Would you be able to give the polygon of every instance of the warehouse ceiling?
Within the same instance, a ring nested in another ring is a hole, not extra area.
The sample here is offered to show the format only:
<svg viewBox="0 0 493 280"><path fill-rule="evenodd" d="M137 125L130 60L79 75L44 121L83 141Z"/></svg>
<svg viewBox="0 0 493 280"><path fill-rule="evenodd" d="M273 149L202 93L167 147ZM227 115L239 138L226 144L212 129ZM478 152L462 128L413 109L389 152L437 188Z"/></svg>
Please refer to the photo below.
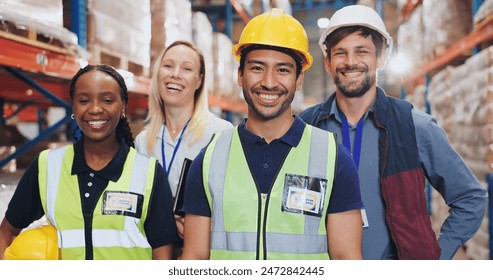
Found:
<svg viewBox="0 0 493 280"><path fill-rule="evenodd" d="M369 5L376 3L388 3L396 5L397 0L341 0L191 0L192 10L203 12L207 14L212 23L231 20L234 23L243 21L244 22L265 10L269 8L276 7L289 11L293 14L300 12L307 12L325 10L336 10L344 6L363 3ZM217 29L214 31L223 31Z"/></svg>
<svg viewBox="0 0 493 280"><path fill-rule="evenodd" d="M260 0L191 0L192 6L192 10L204 12L210 17L214 19L221 19L225 20L229 9L231 9L233 18L236 21L241 20L245 21L242 14L243 12L250 18L260 13L270 7L278 7L287 10L291 10L293 14L299 11L305 10L325 8L330 8L337 9L344 6L354 4L358 1L354 0Z"/></svg>

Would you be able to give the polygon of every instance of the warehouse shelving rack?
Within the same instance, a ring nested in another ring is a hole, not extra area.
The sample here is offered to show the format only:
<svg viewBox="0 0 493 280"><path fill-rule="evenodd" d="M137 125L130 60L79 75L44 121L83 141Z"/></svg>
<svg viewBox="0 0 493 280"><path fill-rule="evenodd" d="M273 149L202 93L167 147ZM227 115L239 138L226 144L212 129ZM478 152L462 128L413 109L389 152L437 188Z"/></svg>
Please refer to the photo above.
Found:
<svg viewBox="0 0 493 280"><path fill-rule="evenodd" d="M70 122L71 109L69 98L69 85L71 77L87 62L70 49L35 40L36 35L28 37L10 33L5 31L0 31L0 124L5 124L7 120L21 113L27 108L35 106L39 110L51 107L61 107L65 109L65 116L53 125L41 131L41 124L39 133L35 138L22 144L14 153L0 160L0 168L21 155L52 134L60 127ZM130 96L127 113L131 114L138 110L147 108L148 92L150 81L148 77L140 76L134 76L131 83L127 84ZM86 11L85 1L75 0L70 0L70 22L73 32L77 35L80 47L86 48ZM246 114L247 108L245 101L212 96L209 99L209 106L216 107L226 111L235 112ZM34 114L27 119L39 119L40 113L27 112L27 115ZM13 104L18 108L14 110L5 110L4 105Z"/></svg>
<svg viewBox="0 0 493 280"><path fill-rule="evenodd" d="M413 87L420 84L425 84L425 104L427 113L431 113L428 97L428 87L432 72L436 71L443 68L449 63L461 57L466 53L471 54L475 54L480 51L480 45L493 39L493 18L487 18L482 22L470 33L463 38L453 44L449 47L441 54L428 61L411 75L407 82ZM493 259L493 223L491 222L493 218L493 172L485 175L485 180L488 185L488 217L489 223L488 227L489 235L489 260ZM422 0L409 0L400 17L402 21L405 21L414 9L418 6L422 4ZM473 15L476 13L484 0L472 0L472 9Z"/></svg>

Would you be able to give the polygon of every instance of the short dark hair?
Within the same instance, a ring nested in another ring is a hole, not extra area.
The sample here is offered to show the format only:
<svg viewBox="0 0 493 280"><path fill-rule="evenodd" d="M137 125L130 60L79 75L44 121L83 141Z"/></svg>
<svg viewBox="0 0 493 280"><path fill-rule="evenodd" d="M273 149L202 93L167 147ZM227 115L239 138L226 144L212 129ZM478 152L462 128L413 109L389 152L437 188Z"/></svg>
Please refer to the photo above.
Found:
<svg viewBox="0 0 493 280"><path fill-rule="evenodd" d="M324 42L327 52L327 56L330 60L330 52L332 47L340 42L344 38L349 35L355 32L360 32L360 35L366 38L366 37L371 36L373 42L376 48L377 58L382 54L385 39L379 32L367 27L363 26L345 26L347 27L342 27L335 30L327 36Z"/></svg>
<svg viewBox="0 0 493 280"><path fill-rule="evenodd" d="M245 59L247 54L252 51L255 50L265 49L277 51L284 53L290 56L295 60L296 66L296 78L298 78L301 73L302 69L303 61L303 56L301 55L297 52L291 49L275 46L266 45L258 44L253 44L243 48L241 51L240 63L239 68L241 72L243 72L245 64Z"/></svg>

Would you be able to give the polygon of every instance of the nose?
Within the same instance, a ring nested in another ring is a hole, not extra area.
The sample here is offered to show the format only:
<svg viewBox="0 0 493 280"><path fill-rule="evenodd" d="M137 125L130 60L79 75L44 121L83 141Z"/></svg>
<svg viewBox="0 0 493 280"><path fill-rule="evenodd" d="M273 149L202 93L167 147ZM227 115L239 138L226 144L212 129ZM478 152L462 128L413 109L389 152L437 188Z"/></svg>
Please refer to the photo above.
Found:
<svg viewBox="0 0 493 280"><path fill-rule="evenodd" d="M92 103L90 108L89 113L94 114L98 114L102 112L103 110L101 105L100 102L99 102L96 101Z"/></svg>
<svg viewBox="0 0 493 280"><path fill-rule="evenodd" d="M267 70L264 74L261 81L261 86L267 89L272 89L276 87L277 85L277 79L274 71Z"/></svg>
<svg viewBox="0 0 493 280"><path fill-rule="evenodd" d="M182 77L181 76L181 71L180 67L173 67L171 70L172 76L176 78Z"/></svg>
<svg viewBox="0 0 493 280"><path fill-rule="evenodd" d="M347 53L345 62L347 63L345 64L352 65L356 63L356 57L354 53L350 52L348 53Z"/></svg>

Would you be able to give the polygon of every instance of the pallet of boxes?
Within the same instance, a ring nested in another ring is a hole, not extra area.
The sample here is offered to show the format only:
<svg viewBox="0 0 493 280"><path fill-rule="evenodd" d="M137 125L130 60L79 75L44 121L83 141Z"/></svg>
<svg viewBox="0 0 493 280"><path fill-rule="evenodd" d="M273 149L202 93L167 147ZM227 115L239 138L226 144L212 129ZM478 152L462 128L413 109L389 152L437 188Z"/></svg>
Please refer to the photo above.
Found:
<svg viewBox="0 0 493 280"><path fill-rule="evenodd" d="M150 41L151 23L150 0L121 0L117 2L102 0L87 0L87 47L92 56L91 62L95 63L108 64L118 69L127 71L137 76L148 76L150 63Z"/></svg>
<svg viewBox="0 0 493 280"><path fill-rule="evenodd" d="M467 50L442 69L430 73L431 79L428 85L428 97L431 113L436 119L438 123L445 131L453 147L464 160L486 189L485 175L493 172L493 47L489 47L472 56L472 50ZM399 26L399 37L398 42L400 51L406 53L415 63L414 68L416 69L443 54L451 45L465 37L474 29L470 1L436 0L428 0L412 12L407 22ZM488 217L486 216L478 232L464 245L463 251L466 259L488 259L489 249ZM438 193L434 189L431 194L431 217L433 229L438 233L449 212L449 208ZM423 98L407 98L414 101L415 107L422 108ZM425 92L422 87L416 87L414 94L424 96ZM486 18L487 13L482 13Z"/></svg>

